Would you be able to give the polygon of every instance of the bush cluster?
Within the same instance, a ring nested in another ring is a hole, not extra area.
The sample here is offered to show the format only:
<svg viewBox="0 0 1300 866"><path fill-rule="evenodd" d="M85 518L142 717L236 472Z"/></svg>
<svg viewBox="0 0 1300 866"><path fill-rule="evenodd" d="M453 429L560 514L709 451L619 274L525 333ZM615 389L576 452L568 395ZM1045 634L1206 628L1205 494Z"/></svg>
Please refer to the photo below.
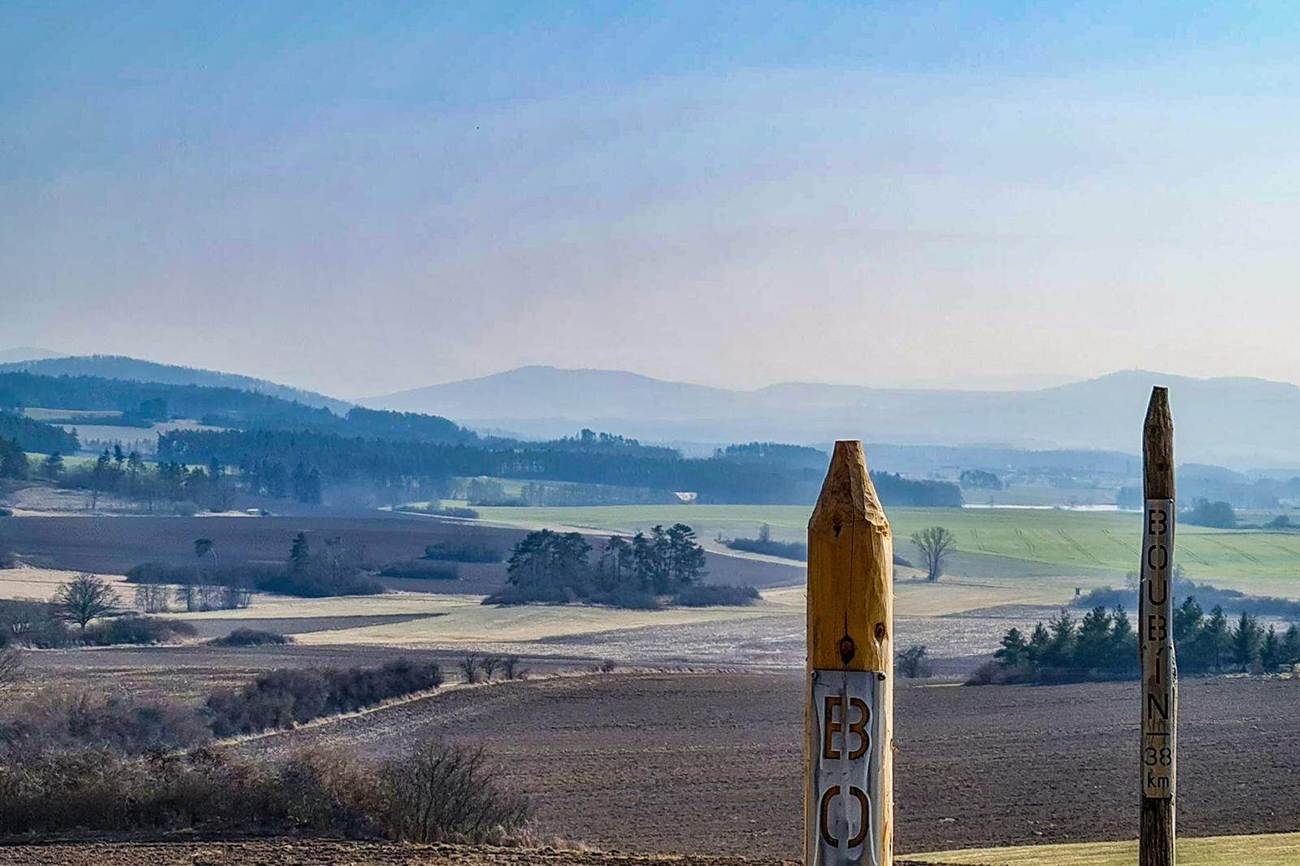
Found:
<svg viewBox="0 0 1300 866"><path fill-rule="evenodd" d="M71 692L46 692L7 710L0 720L0 765L9 760L21 762L48 751L71 748L105 749L125 755L141 754L149 751L195 747L210 739L210 729L192 707L162 696L142 696L125 693L94 694Z"/></svg>
<svg viewBox="0 0 1300 866"><path fill-rule="evenodd" d="M56 605L46 602L0 600L0 649L11 644L40 649L58 649L84 644L97 646L120 645L154 645L193 636L197 632L192 625L182 621L133 615L107 617L87 627L84 632L69 627Z"/></svg>
<svg viewBox="0 0 1300 866"><path fill-rule="evenodd" d="M164 643L196 635L197 631L192 624L180 620L130 615L103 620L87 628L82 637L82 642L97 646L122 645L152 645Z"/></svg>
<svg viewBox="0 0 1300 866"><path fill-rule="evenodd" d="M716 584L701 584L683 588L673 597L676 604L689 607L720 606L742 606L752 604L761 597L759 591L751 586L743 586Z"/></svg>
<svg viewBox="0 0 1300 866"><path fill-rule="evenodd" d="M530 815L527 800L501 789L482 752L424 740L379 766L362 765L333 751L303 751L276 763L262 763L205 747L184 754L155 752L145 756L127 755L112 749L86 746L46 752L24 761L0 765L0 833L6 835L63 833L68 831L121 832L195 830L209 832L313 834L359 838L386 837L398 841L491 843L520 828Z"/></svg>
<svg viewBox="0 0 1300 866"><path fill-rule="evenodd" d="M505 558L501 550L487 544L470 540L461 542L451 541L438 542L425 547L424 559L471 563L493 563L500 562Z"/></svg>
<svg viewBox="0 0 1300 866"><path fill-rule="evenodd" d="M260 675L243 689L215 691L206 702L206 709L213 732L220 737L254 733L273 728L287 728L320 716L354 711L393 698L438 687L443 682L438 666L430 664L418 665L406 659L398 659L374 669L278 669Z"/></svg>
<svg viewBox="0 0 1300 866"><path fill-rule="evenodd" d="M378 574L383 577L423 580L457 580L459 576L458 570L453 566L439 563L424 559L417 559L391 563L385 566Z"/></svg>
<svg viewBox="0 0 1300 866"><path fill-rule="evenodd" d="M213 646L230 647L242 647L276 645L285 645L292 642L292 638L275 632L241 627L233 630L225 636L211 640L209 644Z"/></svg>
<svg viewBox="0 0 1300 866"><path fill-rule="evenodd" d="M241 563L199 567L195 565L150 561L133 567L126 572L127 582L139 584L177 585L177 603L186 608L190 602L185 587L198 587L199 609L203 603L202 587L243 588L270 593L312 598L346 595L366 595L383 593L383 585L357 569L331 569L327 566L307 565L297 569L287 565ZM217 607L224 603L225 593L217 593L218 600L211 605Z"/></svg>

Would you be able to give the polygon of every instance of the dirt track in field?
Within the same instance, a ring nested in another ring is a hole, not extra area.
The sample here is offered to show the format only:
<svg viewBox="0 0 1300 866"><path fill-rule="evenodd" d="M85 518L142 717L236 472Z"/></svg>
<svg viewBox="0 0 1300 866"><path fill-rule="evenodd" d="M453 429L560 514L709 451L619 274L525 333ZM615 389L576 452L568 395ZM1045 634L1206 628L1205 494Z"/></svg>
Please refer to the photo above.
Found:
<svg viewBox="0 0 1300 866"><path fill-rule="evenodd" d="M488 746L512 786L531 794L537 809L538 831L602 848L796 858L801 835L800 796L801 676L747 673L614 675L517 683L452 693L323 726L263 739L242 747L255 754L272 754L298 745L347 743L364 753L385 755L423 731ZM1086 684L1055 687L901 687L897 699L897 841L900 852L1124 838L1134 835L1136 713L1132 684ZM1210 835L1293 830L1300 821L1300 684L1288 680L1189 680L1182 693L1179 832Z"/></svg>

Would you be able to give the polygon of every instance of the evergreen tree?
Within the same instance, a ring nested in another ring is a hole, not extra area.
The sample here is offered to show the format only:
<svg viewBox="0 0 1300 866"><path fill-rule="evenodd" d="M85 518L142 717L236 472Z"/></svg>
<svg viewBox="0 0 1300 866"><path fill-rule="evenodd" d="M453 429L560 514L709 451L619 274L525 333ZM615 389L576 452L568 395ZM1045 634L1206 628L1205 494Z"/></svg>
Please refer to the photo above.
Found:
<svg viewBox="0 0 1300 866"><path fill-rule="evenodd" d="M1013 668L1028 664L1031 660L1028 643L1023 634L1016 628L1012 626L1000 641L1001 647L993 654L1004 667Z"/></svg>
<svg viewBox="0 0 1300 866"><path fill-rule="evenodd" d="M696 535L692 527L681 523L675 523L667 532L671 562L669 567L673 589L678 589L698 581L705 572L705 552L696 540Z"/></svg>
<svg viewBox="0 0 1300 866"><path fill-rule="evenodd" d="M1255 617L1243 611L1240 615L1237 625L1231 631L1231 657L1234 665L1243 671L1249 671L1258 657L1261 642L1263 638L1263 632Z"/></svg>
<svg viewBox="0 0 1300 866"><path fill-rule="evenodd" d="M296 571L300 571L306 568L310 563L310 547L308 538L305 532L299 532L293 539L289 556L291 568Z"/></svg>
<svg viewBox="0 0 1300 866"><path fill-rule="evenodd" d="M47 456L41 463L41 474L48 479L52 480L56 480L61 477L64 471L64 461L60 452L55 451Z"/></svg>
<svg viewBox="0 0 1300 866"><path fill-rule="evenodd" d="M1274 626L1270 624L1264 636L1259 653L1260 664L1265 673L1275 672L1283 662L1282 649L1282 642L1278 635Z"/></svg>

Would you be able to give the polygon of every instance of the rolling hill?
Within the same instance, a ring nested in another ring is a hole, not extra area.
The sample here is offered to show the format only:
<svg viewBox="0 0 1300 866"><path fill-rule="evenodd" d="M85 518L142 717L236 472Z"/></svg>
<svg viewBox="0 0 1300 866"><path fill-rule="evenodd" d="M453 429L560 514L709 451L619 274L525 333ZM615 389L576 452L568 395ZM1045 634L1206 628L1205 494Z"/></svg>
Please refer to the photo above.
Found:
<svg viewBox="0 0 1300 866"><path fill-rule="evenodd" d="M1151 385L1169 385L1178 429L1179 459L1243 468L1300 467L1300 389L1291 384L1248 378L1199 379L1133 370L1043 389L1014 391L972 391L871 388L866 386L784 383L749 391L714 388L613 371L525 367L494 375L361 400L364 406L441 414L471 427L507 429L524 435L546 437L568 434L583 426L659 441L718 442L764 440L819 444L847 436L875 442L939 445L997 444L1022 449L1098 449L1135 453Z"/></svg>
<svg viewBox="0 0 1300 866"><path fill-rule="evenodd" d="M94 376L103 378L177 385L192 385L233 388L250 391L319 408L326 408L338 414L344 413L352 406L347 402L316 393L248 376L153 362L124 356L90 355L86 356L39 357L0 363L0 372L22 371L42 375ZM41 350L20 350L30 352Z"/></svg>

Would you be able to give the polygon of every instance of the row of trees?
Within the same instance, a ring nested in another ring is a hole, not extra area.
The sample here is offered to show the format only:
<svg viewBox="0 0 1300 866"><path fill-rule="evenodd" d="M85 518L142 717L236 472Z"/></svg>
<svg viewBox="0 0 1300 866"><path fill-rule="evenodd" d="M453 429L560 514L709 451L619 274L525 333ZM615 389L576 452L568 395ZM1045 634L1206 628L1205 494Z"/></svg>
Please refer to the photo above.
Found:
<svg viewBox="0 0 1300 866"><path fill-rule="evenodd" d="M215 459L226 465L240 466L251 477L264 462L317 467L325 486L360 485L391 495L421 494L426 498L440 498L449 490L452 477L482 477L575 482L581 484L697 493L702 502L807 503L814 501L824 474L824 461L816 468L786 461L783 450L757 455L745 452L702 459L686 458L668 449L613 444L611 437L586 444L581 439L542 443L490 440L453 444L424 441L352 437L330 432L258 429L216 431L176 430L159 437L159 458L199 466ZM886 505L960 506L962 497L956 484L914 480L887 473L873 473L873 479Z"/></svg>
<svg viewBox="0 0 1300 866"><path fill-rule="evenodd" d="M700 581L705 575L705 556L692 527L678 523L670 527L656 526L649 533L639 532L629 540L618 535L608 539L594 563L591 559L592 547L581 534L541 530L529 533L515 546L507 563L509 588L487 599L487 603L502 603L595 601L623 606L657 607L657 597L677 593Z"/></svg>
<svg viewBox="0 0 1300 866"><path fill-rule="evenodd" d="M1096 679L1131 678L1139 674L1138 638L1123 607L1108 610L1100 605L1077 620L1065 609L1045 626L1040 621L1028 637L1013 626L1002 638L993 663L980 669L973 682L1057 682ZM1243 611L1233 624L1218 605L1207 615L1191 595L1174 612L1173 632L1180 671L1191 674L1238 672L1274 672L1281 666L1300 663L1300 629L1293 625L1280 634L1273 625L1263 629L1256 617Z"/></svg>

